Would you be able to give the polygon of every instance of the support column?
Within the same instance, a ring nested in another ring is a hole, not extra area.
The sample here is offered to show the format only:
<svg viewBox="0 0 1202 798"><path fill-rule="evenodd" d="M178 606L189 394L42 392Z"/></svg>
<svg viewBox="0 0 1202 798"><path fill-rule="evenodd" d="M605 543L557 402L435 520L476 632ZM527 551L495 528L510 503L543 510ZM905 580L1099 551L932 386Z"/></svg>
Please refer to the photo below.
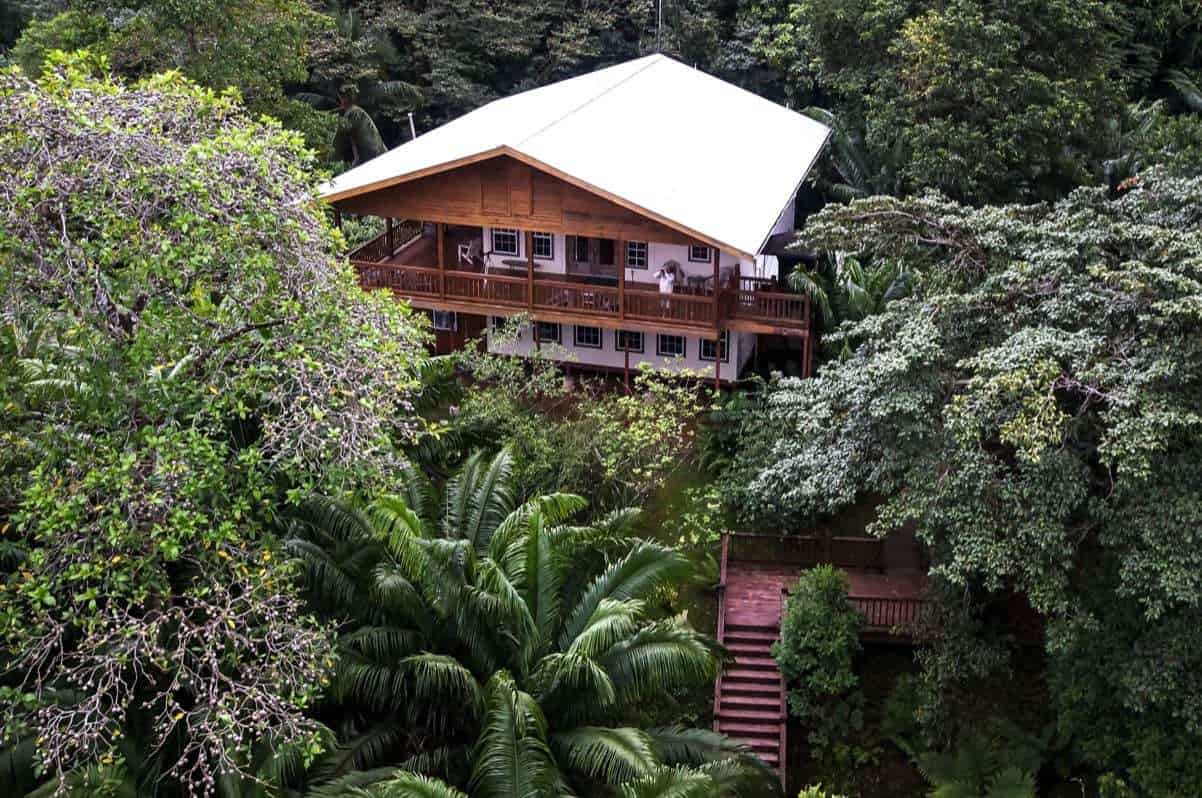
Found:
<svg viewBox="0 0 1202 798"><path fill-rule="evenodd" d="M532 231L527 230L524 235L527 259L527 295L528 309L533 313L534 301L533 303L534 296L533 292L534 288L534 268L533 245Z"/></svg>
<svg viewBox="0 0 1202 798"><path fill-rule="evenodd" d="M390 216L386 218L386 246L388 257L390 257L395 253L394 236L394 219Z"/></svg>
<svg viewBox="0 0 1202 798"><path fill-rule="evenodd" d="M334 222L337 229L341 231L342 229L342 216L341 211L335 208L333 212L334 216Z"/></svg>
<svg viewBox="0 0 1202 798"><path fill-rule="evenodd" d="M619 319L624 321L626 314L625 291L625 274L627 266L626 251L626 243L620 239L617 242L618 251L617 260L619 268L618 293L618 303Z"/></svg>
<svg viewBox="0 0 1202 798"><path fill-rule="evenodd" d="M629 349L625 347L624 352L624 367L623 367L625 391L628 396L631 391L630 382L629 359Z"/></svg>
<svg viewBox="0 0 1202 798"><path fill-rule="evenodd" d="M719 280L719 264L720 254L717 247L711 247L713 262L713 312L715 329L718 329L720 305L719 304L720 289Z"/></svg>
<svg viewBox="0 0 1202 798"><path fill-rule="evenodd" d="M721 369L722 357L721 345L722 341L721 336L723 331L719 330L715 342L715 372L714 385L716 394L720 391Z"/></svg>
<svg viewBox="0 0 1202 798"><path fill-rule="evenodd" d="M445 300L446 291L445 282L445 225L441 222L436 222L436 248L437 264L439 272L439 297Z"/></svg>

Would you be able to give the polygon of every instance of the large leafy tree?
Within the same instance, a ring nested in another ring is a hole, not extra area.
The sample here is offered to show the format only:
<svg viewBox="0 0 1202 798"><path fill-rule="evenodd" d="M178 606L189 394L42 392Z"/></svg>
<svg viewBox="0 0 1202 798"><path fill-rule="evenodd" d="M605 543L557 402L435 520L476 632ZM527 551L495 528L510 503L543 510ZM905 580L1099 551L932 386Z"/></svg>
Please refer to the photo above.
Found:
<svg viewBox="0 0 1202 798"><path fill-rule="evenodd" d="M346 619L329 713L342 719L344 744L341 768L402 764L406 771L442 772L479 797L587 794L607 786L635 790L646 780L685 778L706 784L713 795L721 787L746 783L749 772L722 738L700 730L645 728L638 723L641 706L671 691L706 684L715 676L719 660L716 644L675 619L654 619L656 595L689 572L689 562L675 550L626 538L633 513L621 511L589 527L568 525L585 501L570 494L543 495L517 505L513 498L510 456L504 450L492 459L471 456L451 481L442 501L435 501L425 479L407 470L401 494L382 497L362 510L327 501L315 502L296 524L288 548L302 565L310 597L325 612ZM404 775L384 794L407 794L428 782Z"/></svg>
<svg viewBox="0 0 1202 798"><path fill-rule="evenodd" d="M223 776L255 769L256 745L315 744L318 731L304 713L333 654L326 629L304 612L264 532L288 492L370 481L391 465L415 428L407 400L422 357L422 333L394 301L363 295L338 251L341 241L313 204L314 178L297 136L248 118L233 97L198 88L175 74L132 85L92 78L74 58L58 64L37 84L10 70L0 75L0 299L0 597L0 697L6 741L38 758L44 773L70 785L98 766L102 780L124 774L171 791L207 792Z"/></svg>
<svg viewBox="0 0 1202 798"><path fill-rule="evenodd" d="M1188 795L1202 787L1195 751L1200 743L1202 644L1202 414L1202 178L1176 177L1162 169L1144 173L1115 200L1103 189L1080 189L1055 206L968 208L931 195L909 200L874 198L823 213L807 227L812 245L874 259L902 259L915 276L913 295L840 332L860 344L849 359L826 366L815 380L784 382L749 433L739 504L758 523L786 523L837 511L865 495L887 496L875 528L882 534L911 524L931 549L933 574L957 595L978 603L1016 591L1047 617L1048 670L1062 729L1095 768L1116 770L1152 795Z"/></svg>
<svg viewBox="0 0 1202 798"><path fill-rule="evenodd" d="M314 41L332 22L300 0L128 0L117 2L71 0L60 13L33 19L13 48L13 58L32 78L40 74L47 53L54 49L71 50L86 48L108 57L112 70L129 80L175 69L203 86L214 89L236 88L252 113L269 113L305 134L311 147L325 147L333 131L334 119L318 114L308 104L285 97L285 86L306 80Z"/></svg>
<svg viewBox="0 0 1202 798"><path fill-rule="evenodd" d="M869 162L896 165L902 190L934 186L959 198L976 202L1053 197L1087 179L1105 149L1095 131L1103 120L1118 116L1122 92L1116 76L1122 53L1112 44L1121 16L1115 4L1085 0L998 2L975 0L930 3L923 0L778 0L751 4L757 30L754 51L783 73L795 102L807 103L816 89L831 98L844 127L862 132Z"/></svg>

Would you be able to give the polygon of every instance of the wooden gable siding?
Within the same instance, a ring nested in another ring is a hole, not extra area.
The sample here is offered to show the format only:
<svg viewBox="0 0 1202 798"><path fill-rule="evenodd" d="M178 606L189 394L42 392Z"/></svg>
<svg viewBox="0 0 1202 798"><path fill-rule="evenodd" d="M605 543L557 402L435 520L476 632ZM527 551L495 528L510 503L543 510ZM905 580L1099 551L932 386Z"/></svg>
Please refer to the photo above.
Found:
<svg viewBox="0 0 1202 798"><path fill-rule="evenodd" d="M504 155L337 201L336 206L344 212L457 224L502 227L629 240L652 241L687 245L705 243L510 157Z"/></svg>

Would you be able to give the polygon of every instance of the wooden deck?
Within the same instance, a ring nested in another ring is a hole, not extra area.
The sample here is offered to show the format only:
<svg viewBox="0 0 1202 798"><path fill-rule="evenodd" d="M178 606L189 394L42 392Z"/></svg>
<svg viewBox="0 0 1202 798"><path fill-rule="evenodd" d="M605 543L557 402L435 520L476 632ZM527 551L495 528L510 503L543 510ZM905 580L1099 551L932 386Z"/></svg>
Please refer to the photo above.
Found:
<svg viewBox="0 0 1202 798"><path fill-rule="evenodd" d="M876 539L796 536L776 538L728 534L723 537L720 569L718 638L735 659L715 683L714 728L745 744L767 764L777 769L783 785L786 777L787 733L786 686L771 654L771 645L779 638L781 615L785 597L805 569L823 562L845 569L849 583L849 600L865 618L864 639L886 642L909 642L911 628L919 621L925 605L926 576L921 553L913 540L899 539L887 544Z"/></svg>
<svg viewBox="0 0 1202 798"><path fill-rule="evenodd" d="M459 265L457 254L458 239L445 235L441 259L434 237L420 235L401 242L395 232L391 239L385 233L356 250L349 256L365 289L389 289L419 307L485 315L508 315L525 311L540 320L566 322L585 320L592 325L616 328L669 328L697 334L713 334L723 329L804 337L808 344L811 310L808 296L780 291L771 281L748 278L733 279L715 295L712 287L690 290L683 287L669 295L660 294L655 283L629 282L619 286L618 279L539 273L537 260L528 272L520 260L493 257L495 265L485 273Z"/></svg>

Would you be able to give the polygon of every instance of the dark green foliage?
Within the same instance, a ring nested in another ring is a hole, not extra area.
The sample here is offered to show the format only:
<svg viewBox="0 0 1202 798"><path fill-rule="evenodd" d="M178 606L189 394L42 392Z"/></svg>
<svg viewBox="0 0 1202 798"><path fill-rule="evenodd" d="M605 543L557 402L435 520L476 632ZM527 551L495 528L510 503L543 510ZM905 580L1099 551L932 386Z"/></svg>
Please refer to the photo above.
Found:
<svg viewBox="0 0 1202 798"><path fill-rule="evenodd" d="M343 769L391 764L443 776L476 795L523 796L550 793L557 784L578 791L631 785L675 768L714 795L727 778L754 779L734 748L711 731L644 728L628 723L640 705L679 686L704 684L713 678L719 660L715 644L675 619L656 619L650 611L658 594L686 577L689 562L676 550L629 538L630 512L584 528L568 524L585 506L581 498L559 493L515 501L510 454L469 457L439 498L421 476L407 471L397 495L382 497L362 510L320 499L310 504L294 523L287 547L297 561L313 604L332 617L347 619L329 704L321 709L344 726L342 751L364 747L358 742L381 726L399 731L356 757L340 756ZM382 791L436 788L403 776Z"/></svg>
<svg viewBox="0 0 1202 798"><path fill-rule="evenodd" d="M864 620L847 599L848 584L846 574L831 566L823 565L806 570L787 599L782 617L780 639L773 647L773 655L789 688L789 709L809 731L809 738L816 757L828 755L835 745L842 742L862 724L861 708L862 698L856 691L859 682L854 669L856 657L861 649L859 637Z"/></svg>
<svg viewBox="0 0 1202 798"><path fill-rule="evenodd" d="M1064 734L1077 736L1094 767L1117 770L1145 787L1187 794L1199 783L1185 753L1199 745L1197 664L1202 588L1200 483L1202 358L1197 331L1202 322L1202 180L1153 169L1115 201L1103 190L1080 190L1055 206L971 209L931 196L911 200L871 199L826 212L808 225L811 243L825 249L903 260L915 276L912 295L839 332L860 342L848 361L828 364L815 380L785 382L771 399L742 462L748 486L734 501L753 520L777 523L836 512L865 494L888 496L874 529L881 534L911 524L930 548L933 574L962 600L982 606L1012 590L1023 595L1049 624L1046 646L1056 706L1066 711ZM1094 696L1090 717L1066 710ZM1100 646L1109 653L1098 668Z"/></svg>
<svg viewBox="0 0 1202 798"><path fill-rule="evenodd" d="M34 742L47 791L61 784L94 796L100 785L155 784L164 796L202 790L209 781L263 778L287 756L311 756L324 733L304 712L332 660L328 630L304 611L267 531L291 489L371 483L389 467L413 430L407 395L422 363L421 334L397 304L363 295L335 251L339 239L310 202L314 181L296 135L248 118L236 101L168 74L133 86L88 76L89 61L59 54L38 84L13 71L0 72L0 187L0 529L0 648L2 744L20 758Z"/></svg>

